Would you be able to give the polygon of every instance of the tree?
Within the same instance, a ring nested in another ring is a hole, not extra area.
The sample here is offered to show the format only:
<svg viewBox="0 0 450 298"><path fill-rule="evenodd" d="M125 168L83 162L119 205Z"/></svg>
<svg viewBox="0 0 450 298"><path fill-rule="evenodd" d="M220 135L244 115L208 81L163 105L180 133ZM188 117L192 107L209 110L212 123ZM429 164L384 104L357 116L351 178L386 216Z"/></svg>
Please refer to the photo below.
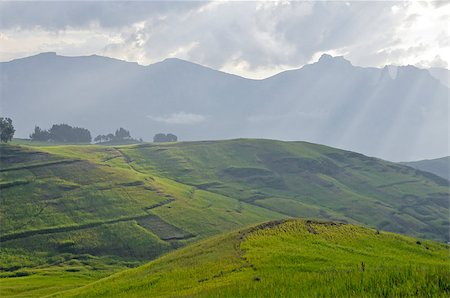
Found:
<svg viewBox="0 0 450 298"><path fill-rule="evenodd" d="M53 125L50 129L49 132L51 136L51 140L53 141L66 143L70 142L71 143L90 143L92 139L89 130L85 129L86 128L73 127L69 125L65 124L61 124L57 125Z"/></svg>
<svg viewBox="0 0 450 298"><path fill-rule="evenodd" d="M106 140L106 136L104 135L99 135L93 139L95 140L93 141L98 142L103 142L101 141Z"/></svg>
<svg viewBox="0 0 450 298"><path fill-rule="evenodd" d="M90 131L84 128L75 127L65 124L58 124L53 126L48 130L43 130L36 126L34 132L30 136L31 140L36 141L51 141L65 143L89 143L92 141Z"/></svg>
<svg viewBox="0 0 450 298"><path fill-rule="evenodd" d="M115 135L115 139L117 140L121 140L130 139L131 137L130 132L122 127L117 130L116 129Z"/></svg>
<svg viewBox="0 0 450 298"><path fill-rule="evenodd" d="M39 126L35 126L34 132L29 136L32 141L49 141L50 139L50 133L46 130L42 130Z"/></svg>
<svg viewBox="0 0 450 298"><path fill-rule="evenodd" d="M141 141L143 140L139 141L131 137L130 131L127 130L121 127L121 128L117 129L114 134L110 133L106 135L99 135L93 140L96 142L106 142L120 144L126 144L134 142L143 142Z"/></svg>
<svg viewBox="0 0 450 298"><path fill-rule="evenodd" d="M155 135L153 139L154 142L176 142L177 140L177 136L173 134L170 133L166 135L167 134L161 133L159 133Z"/></svg>
<svg viewBox="0 0 450 298"><path fill-rule="evenodd" d="M111 133L107 134L105 137L105 141L110 141L114 140L115 136Z"/></svg>
<svg viewBox="0 0 450 298"><path fill-rule="evenodd" d="M159 134L155 134L155 136L153 138L153 142L165 142L166 138L166 135L162 133L157 133Z"/></svg>
<svg viewBox="0 0 450 298"><path fill-rule="evenodd" d="M0 117L0 138L1 142L5 142L6 143L9 141L11 141L15 132L15 130L12 123L12 120L9 118Z"/></svg>
<svg viewBox="0 0 450 298"><path fill-rule="evenodd" d="M177 142L177 138L178 139L176 135L170 133L166 135L167 142Z"/></svg>

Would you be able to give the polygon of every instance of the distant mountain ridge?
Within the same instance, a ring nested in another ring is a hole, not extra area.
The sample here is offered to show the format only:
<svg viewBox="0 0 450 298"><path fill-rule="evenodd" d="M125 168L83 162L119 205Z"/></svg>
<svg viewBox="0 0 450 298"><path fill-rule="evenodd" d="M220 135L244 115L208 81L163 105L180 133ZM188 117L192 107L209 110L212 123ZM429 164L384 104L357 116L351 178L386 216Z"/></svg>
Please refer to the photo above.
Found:
<svg viewBox="0 0 450 298"><path fill-rule="evenodd" d="M342 57L322 56L319 61L296 70L290 70L262 80L252 80L225 73L193 63L174 58L147 66L99 56L65 57L50 52L34 56L0 63L1 87L0 109L3 115L13 118L19 137L27 137L36 124L46 129L56 122L89 128L94 136L120 126L128 128L136 137L148 140L157 132L173 132L182 140L223 139L242 137L256 137L286 140L302 140L325 144L391 160L413 160L448 155L448 88L427 71L411 66L372 68L356 67Z"/></svg>
<svg viewBox="0 0 450 298"><path fill-rule="evenodd" d="M439 80L440 82L448 87L450 87L450 70L449 70L445 68L440 68L435 67L428 69L428 70L432 76Z"/></svg>
<svg viewBox="0 0 450 298"><path fill-rule="evenodd" d="M429 160L424 160L412 162L403 162L403 164L407 165L416 169L429 172L448 180L450 180L450 155L445 157Z"/></svg>

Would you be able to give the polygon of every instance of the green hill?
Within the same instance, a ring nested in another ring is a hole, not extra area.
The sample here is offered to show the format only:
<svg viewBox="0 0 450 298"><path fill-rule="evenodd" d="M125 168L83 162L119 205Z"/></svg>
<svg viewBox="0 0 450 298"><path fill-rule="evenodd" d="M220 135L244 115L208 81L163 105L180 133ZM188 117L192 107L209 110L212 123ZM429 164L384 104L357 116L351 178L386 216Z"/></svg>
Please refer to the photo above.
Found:
<svg viewBox="0 0 450 298"><path fill-rule="evenodd" d="M153 174L175 180L186 185L237 199L242 202L274 211L287 216L303 216L363 224L385 230L439 240L448 241L449 181L431 174L393 163L351 152L320 145L302 142L284 142L268 140L240 140L209 142L195 142L152 145L148 144L132 147L126 147L121 150L133 163L133 167L140 172Z"/></svg>
<svg viewBox="0 0 450 298"><path fill-rule="evenodd" d="M164 178L138 172L130 166L130 162L117 148L102 146L67 146L33 147L1 145L0 186L1 190L0 217L0 278L0 292L5 296L35 297L82 285L128 267L140 264L187 243L253 223L279 218L283 215L227 197L193 188ZM173 212L179 214L175 221L172 216ZM156 210L171 210L168 214Z"/></svg>
<svg viewBox="0 0 450 298"><path fill-rule="evenodd" d="M450 291L448 245L427 241L422 242L412 238L384 232L378 233L375 230L347 224L298 220L290 220L283 222L271 222L197 243L162 257L139 268L125 271L82 288L58 294L54 297L243 297L421 297L449 297Z"/></svg>
<svg viewBox="0 0 450 298"><path fill-rule="evenodd" d="M114 146L79 145L56 146L0 145L0 242L0 290L3 296L41 296L81 286L120 270L142 264L174 249L211 236L234 230L247 225L290 217L304 217L354 223L435 240L448 241L449 211L448 203L449 197L448 181L431 174L400 165L329 147L301 142L283 142L267 140L232 140L228 141Z"/></svg>
<svg viewBox="0 0 450 298"><path fill-rule="evenodd" d="M448 157L445 157L434 159L409 162L402 163L409 166L420 170L429 172L439 176L447 180L450 180L450 156L446 156Z"/></svg>

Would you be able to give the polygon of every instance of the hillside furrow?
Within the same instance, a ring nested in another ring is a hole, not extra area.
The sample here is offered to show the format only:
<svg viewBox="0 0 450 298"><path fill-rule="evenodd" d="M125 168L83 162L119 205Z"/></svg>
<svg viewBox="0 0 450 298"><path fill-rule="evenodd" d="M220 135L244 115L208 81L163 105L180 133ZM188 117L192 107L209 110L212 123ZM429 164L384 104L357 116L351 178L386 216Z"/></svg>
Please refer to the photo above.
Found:
<svg viewBox="0 0 450 298"><path fill-rule="evenodd" d="M421 181L419 180L410 180L406 181L402 181L390 183L377 186L379 188L384 188L393 186L406 184L411 183L415 183Z"/></svg>
<svg viewBox="0 0 450 298"><path fill-rule="evenodd" d="M8 241L23 238L29 237L41 234L51 234L56 233L73 231L87 229L103 225L112 224L120 222L124 222L134 220L144 219L153 215L145 214L143 215L126 217L109 220L89 223L74 226L58 227L52 227L44 229L38 230L32 230L16 233L4 235L0 236L0 242ZM163 206L172 202L173 200L166 200L158 204L152 205L144 209L148 210Z"/></svg>
<svg viewBox="0 0 450 298"><path fill-rule="evenodd" d="M83 162L83 160L58 160L60 161L55 161L44 163L35 164L25 165L14 167L4 168L0 168L0 172L4 172L20 170L24 170L42 167L44 167L62 164L70 164L79 162Z"/></svg>

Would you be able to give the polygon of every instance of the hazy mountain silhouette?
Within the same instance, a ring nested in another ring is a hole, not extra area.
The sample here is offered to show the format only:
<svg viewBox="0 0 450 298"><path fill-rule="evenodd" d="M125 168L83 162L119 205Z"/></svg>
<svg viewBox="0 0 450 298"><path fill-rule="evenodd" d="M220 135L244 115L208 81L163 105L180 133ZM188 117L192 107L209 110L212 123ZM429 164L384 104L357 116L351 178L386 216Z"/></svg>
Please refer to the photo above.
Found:
<svg viewBox="0 0 450 298"><path fill-rule="evenodd" d="M296 70L286 71L263 80L252 80L225 73L179 59L169 59L147 66L99 56L77 57L64 57L49 52L0 64L1 82L1 115L12 117L19 137L27 137L36 124L45 129L55 123L66 123L90 129L94 136L109 131L115 127L127 127L135 137L151 140L156 132L173 132L182 140L215 139L242 137L259 137L289 140L303 140L326 144L392 160L413 160L448 155L448 89L428 72L411 66L375 68L356 67L342 57L322 56L319 61Z"/></svg>
<svg viewBox="0 0 450 298"><path fill-rule="evenodd" d="M429 172L439 176L447 180L450 180L450 156L440 158L427 160L409 162L402 163L409 166L420 170Z"/></svg>
<svg viewBox="0 0 450 298"><path fill-rule="evenodd" d="M432 67L433 68L429 68L428 70L432 76L439 80L440 82L448 87L450 87L450 72L449 70L444 68Z"/></svg>

